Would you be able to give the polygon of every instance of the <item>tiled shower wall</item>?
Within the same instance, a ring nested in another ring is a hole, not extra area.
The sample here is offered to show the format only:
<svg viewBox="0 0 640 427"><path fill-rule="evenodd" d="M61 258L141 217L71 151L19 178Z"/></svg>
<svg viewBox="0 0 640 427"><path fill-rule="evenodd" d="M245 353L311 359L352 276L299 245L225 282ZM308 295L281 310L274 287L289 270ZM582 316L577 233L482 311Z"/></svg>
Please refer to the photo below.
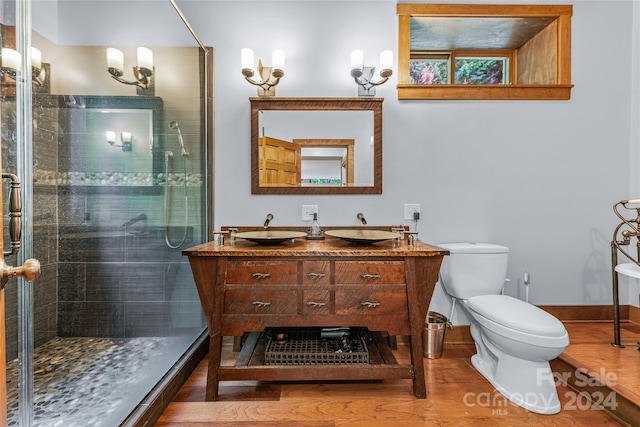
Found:
<svg viewBox="0 0 640 427"><path fill-rule="evenodd" d="M194 310L180 312L180 302L194 301L197 297L188 285L190 270L179 250L167 248L164 239L164 228L149 227L139 234L126 234L120 229L96 227L90 225L62 226L60 232L58 311L58 336L132 337L169 335L177 327L176 318L185 321L184 316ZM100 199L111 200L110 209L125 209L128 198L101 194ZM75 194L60 196L60 207L72 203L74 198L84 196ZM188 321L183 326L188 327Z"/></svg>
<svg viewBox="0 0 640 427"><path fill-rule="evenodd" d="M33 257L41 262L41 275L34 283L24 282L24 286L31 286L33 290L34 306L33 317L35 347L42 344L57 336L57 262L58 258L57 229L57 199L55 186L33 185L33 192ZM34 146L34 170L57 170L57 156L58 110L56 106L51 107L47 102L34 103L34 113L38 113L34 120L33 134ZM2 103L2 171L15 173L17 143L15 139L15 100L5 98ZM8 281L5 290L5 308L7 361L17 357L18 341L18 280L14 279ZM3 215L4 249L9 250L8 215ZM9 189L8 180L3 180L3 197L4 213L8 210L7 202ZM5 258L6 264L14 266L18 265L17 256L13 255Z"/></svg>
<svg viewBox="0 0 640 427"><path fill-rule="evenodd" d="M60 165L74 164L77 171L86 172L76 153L69 152L70 145L66 141L70 133L66 113L59 108L60 96L34 96L34 186L33 257L40 260L42 268L41 276L33 283L35 347L57 336L135 337L140 336L163 336L180 330L203 325L199 302L187 260L181 256L181 249L193 243L193 234L198 235L200 205L195 205L203 188L199 179L191 177L187 192L191 205L188 213L184 211L183 189L179 182L169 189L172 195L170 208L176 218L169 229L168 240L175 245L183 238L182 215L188 215L190 224L184 244L179 249L171 249L165 244L164 186L69 185L70 170L61 170ZM7 360L17 357L17 280L10 280L6 288ZM13 106L3 102L3 165L15 165L15 141L5 140L11 122L7 120ZM148 219L125 229L122 223L144 212ZM8 218L5 214L5 250L9 240L7 230ZM16 265L15 256L7 257L8 265ZM7 201L7 186L5 182L3 189Z"/></svg>

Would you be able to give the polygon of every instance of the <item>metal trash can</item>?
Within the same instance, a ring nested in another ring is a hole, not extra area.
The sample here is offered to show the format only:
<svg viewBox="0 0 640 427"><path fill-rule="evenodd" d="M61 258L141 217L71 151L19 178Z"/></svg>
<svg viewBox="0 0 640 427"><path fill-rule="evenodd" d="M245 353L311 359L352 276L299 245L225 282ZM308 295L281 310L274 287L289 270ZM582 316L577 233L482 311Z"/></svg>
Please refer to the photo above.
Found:
<svg viewBox="0 0 640 427"><path fill-rule="evenodd" d="M445 328L448 324L448 319L443 315L437 312L429 311L427 317L423 330L423 356L430 359L436 359L441 357L443 348Z"/></svg>

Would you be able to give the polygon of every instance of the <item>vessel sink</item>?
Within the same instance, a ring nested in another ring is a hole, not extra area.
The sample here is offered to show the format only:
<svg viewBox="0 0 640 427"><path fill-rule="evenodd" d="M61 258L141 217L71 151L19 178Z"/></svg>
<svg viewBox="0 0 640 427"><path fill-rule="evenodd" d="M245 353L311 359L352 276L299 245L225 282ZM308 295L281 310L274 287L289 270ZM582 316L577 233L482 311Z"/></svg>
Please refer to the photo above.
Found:
<svg viewBox="0 0 640 427"><path fill-rule="evenodd" d="M398 239L399 235L396 233L380 230L358 229L345 229L341 230L329 230L325 231L325 235L336 237L353 243L364 244L369 244L386 240Z"/></svg>
<svg viewBox="0 0 640 427"><path fill-rule="evenodd" d="M237 233L236 232L235 237L240 238L260 244L274 244L281 243L285 241L306 236L307 233L295 231L277 230L265 230L263 231L253 231Z"/></svg>

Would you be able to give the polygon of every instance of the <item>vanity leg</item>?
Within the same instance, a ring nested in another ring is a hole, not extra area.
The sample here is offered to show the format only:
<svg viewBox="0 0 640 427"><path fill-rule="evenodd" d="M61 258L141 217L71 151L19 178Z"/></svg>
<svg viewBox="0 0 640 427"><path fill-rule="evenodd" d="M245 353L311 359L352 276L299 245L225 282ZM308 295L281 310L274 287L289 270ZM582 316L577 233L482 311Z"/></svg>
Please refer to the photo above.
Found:
<svg viewBox="0 0 640 427"><path fill-rule="evenodd" d="M214 401L218 400L219 373L218 373L221 361L222 340L222 336L219 335L215 336L211 335L210 338L210 344L208 368L205 401Z"/></svg>
<svg viewBox="0 0 640 427"><path fill-rule="evenodd" d="M427 395L426 388L424 364L423 356L421 330L418 338L416 336L412 329L412 334L410 338L410 343L411 361L414 370L413 387L414 395L419 399L426 399Z"/></svg>
<svg viewBox="0 0 640 427"><path fill-rule="evenodd" d="M425 271L425 263L416 263L416 259L410 258L405 261L405 272L407 284L407 300L410 334L410 346L411 362L414 371L413 386L414 395L419 399L426 399L427 395L426 390L425 376L422 343L422 331L424 322L431 293L424 295L424 286L432 281L435 285L435 279L424 275Z"/></svg>

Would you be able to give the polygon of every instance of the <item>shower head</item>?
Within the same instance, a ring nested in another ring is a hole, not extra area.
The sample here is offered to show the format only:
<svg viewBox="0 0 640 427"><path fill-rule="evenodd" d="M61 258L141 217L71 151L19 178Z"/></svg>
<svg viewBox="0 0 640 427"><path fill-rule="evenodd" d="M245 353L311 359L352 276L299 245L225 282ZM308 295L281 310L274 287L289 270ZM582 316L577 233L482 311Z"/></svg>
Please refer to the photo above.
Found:
<svg viewBox="0 0 640 427"><path fill-rule="evenodd" d="M189 153L186 151L184 142L182 134L178 124L177 121L172 121L168 124L170 128L176 130L178 134L178 140L180 144L181 149L181 153L183 157L189 157Z"/></svg>

